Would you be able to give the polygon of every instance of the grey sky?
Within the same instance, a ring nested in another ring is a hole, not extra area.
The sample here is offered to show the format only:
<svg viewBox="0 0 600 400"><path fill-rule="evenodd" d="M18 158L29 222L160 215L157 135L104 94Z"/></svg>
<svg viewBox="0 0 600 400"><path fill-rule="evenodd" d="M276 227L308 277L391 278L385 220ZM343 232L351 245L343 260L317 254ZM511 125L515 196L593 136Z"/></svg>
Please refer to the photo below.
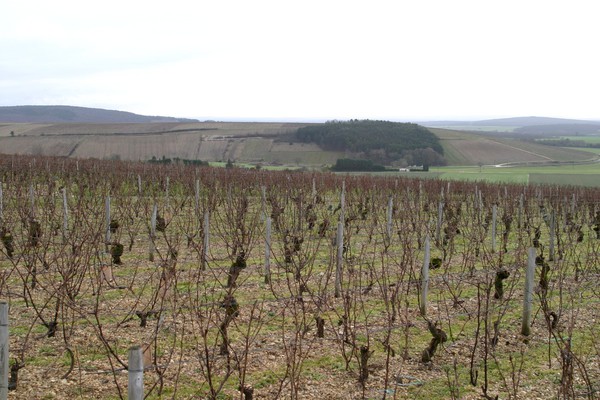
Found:
<svg viewBox="0 0 600 400"><path fill-rule="evenodd" d="M596 98L600 92L600 58L596 41L600 36L599 3L591 0L554 1L520 0L442 0L352 1L314 0L149 1L128 0L93 2L60 0L20 1L0 0L0 105L62 104L115 109L145 114L218 119L324 119L379 118L404 120L478 118L532 115L573 118L600 119Z"/></svg>

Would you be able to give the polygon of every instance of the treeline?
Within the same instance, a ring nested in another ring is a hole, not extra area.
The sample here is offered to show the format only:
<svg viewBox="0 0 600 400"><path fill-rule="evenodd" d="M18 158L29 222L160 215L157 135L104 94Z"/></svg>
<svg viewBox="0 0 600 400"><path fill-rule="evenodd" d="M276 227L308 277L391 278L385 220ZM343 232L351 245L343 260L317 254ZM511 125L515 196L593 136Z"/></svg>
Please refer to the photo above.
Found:
<svg viewBox="0 0 600 400"><path fill-rule="evenodd" d="M348 121L329 121L323 124L313 125L301 128L296 132L296 139L301 142L317 144L326 150L350 152L358 158L364 158L383 163L391 163L410 158L410 162L422 164L438 165L446 163L443 157L443 150L438 138L425 127L412 123L401 123L388 121L366 120L352 120ZM428 160L419 160L420 156L426 156ZM429 148L431 152L422 152ZM421 150L415 154L415 150Z"/></svg>
<svg viewBox="0 0 600 400"><path fill-rule="evenodd" d="M342 171L346 172L357 171L367 171L371 172L384 171L387 169L382 165L374 164L372 160L349 159L337 159L336 164L331 167L332 171L340 172Z"/></svg>
<svg viewBox="0 0 600 400"><path fill-rule="evenodd" d="M197 160L183 159L176 157L172 159L164 156L161 158L157 158L154 155L150 160L146 162L153 164L172 164L170 163L177 164L189 165L202 166L210 166L208 161Z"/></svg>

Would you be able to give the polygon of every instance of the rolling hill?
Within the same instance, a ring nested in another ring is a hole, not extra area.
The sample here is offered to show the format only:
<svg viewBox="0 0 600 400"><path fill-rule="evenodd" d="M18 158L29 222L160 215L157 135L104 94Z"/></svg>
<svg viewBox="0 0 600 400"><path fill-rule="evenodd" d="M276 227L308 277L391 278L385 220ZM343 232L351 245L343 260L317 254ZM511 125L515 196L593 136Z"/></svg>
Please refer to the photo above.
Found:
<svg viewBox="0 0 600 400"><path fill-rule="evenodd" d="M501 134L514 137L529 136L581 135L600 134L600 121L556 118L540 117L521 117L483 120L475 121L430 121L420 123L424 126L428 127L481 132L485 132L491 134Z"/></svg>
<svg viewBox="0 0 600 400"><path fill-rule="evenodd" d="M162 158L198 159L205 161L225 161L229 159L239 162L317 167L334 164L338 158L347 158L348 154L342 151L328 151L313 143L300 143L293 137L299 128L314 125L307 123L244 122L200 122L167 117L152 117L123 112L63 106L51 107L27 106L23 107L0 107L0 120L9 121L8 115L20 115L23 122L0 122L0 154L33 154L83 158L114 159L145 161L153 157ZM439 138L449 165L491 165L511 163L524 164L530 163L547 164L570 162L586 162L598 156L577 149L556 147L459 129L428 128ZM556 122L555 119L533 119L490 120L489 124L506 124L531 123ZM62 119L58 122L39 122L43 119Z"/></svg>
<svg viewBox="0 0 600 400"><path fill-rule="evenodd" d="M528 117L518 117L469 121L430 121L421 123L422 125L434 127L447 126L497 126L514 127L537 126L542 126L562 124L586 124L595 123L600 124L600 121L595 121L570 119L543 117L530 116Z"/></svg>
<svg viewBox="0 0 600 400"><path fill-rule="evenodd" d="M27 105L25 106L8 106L0 107L0 122L23 123L143 123L166 122L197 122L197 120L190 119L156 116L147 116L121 111L92 108L59 105L53 106L43 106Z"/></svg>

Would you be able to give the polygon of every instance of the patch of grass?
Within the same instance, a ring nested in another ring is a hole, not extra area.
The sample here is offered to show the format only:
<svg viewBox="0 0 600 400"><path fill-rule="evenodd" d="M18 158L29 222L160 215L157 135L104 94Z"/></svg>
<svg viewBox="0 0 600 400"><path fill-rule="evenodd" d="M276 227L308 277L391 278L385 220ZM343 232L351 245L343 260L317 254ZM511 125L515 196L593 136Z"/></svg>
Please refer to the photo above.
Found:
<svg viewBox="0 0 600 400"><path fill-rule="evenodd" d="M251 374L246 377L246 381L254 386L255 389L259 389L273 385L278 383L280 379L278 374L274 370L270 370L257 374Z"/></svg>
<svg viewBox="0 0 600 400"><path fill-rule="evenodd" d="M558 138L555 138L558 140L563 139L567 139L575 141L582 141L587 143L598 144L600 143L600 136L594 135L574 135L570 136L562 136Z"/></svg>

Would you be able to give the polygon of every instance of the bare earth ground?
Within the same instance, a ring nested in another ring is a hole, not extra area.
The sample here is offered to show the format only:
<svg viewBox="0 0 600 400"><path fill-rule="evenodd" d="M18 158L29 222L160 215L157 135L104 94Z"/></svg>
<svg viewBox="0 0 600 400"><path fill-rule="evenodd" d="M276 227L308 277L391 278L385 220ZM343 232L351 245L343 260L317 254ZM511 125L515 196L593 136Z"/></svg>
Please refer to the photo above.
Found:
<svg viewBox="0 0 600 400"><path fill-rule="evenodd" d="M258 256L242 274L236 293L240 305L240 314L235 321L233 350L243 357L245 348L240 343L250 322L250 312L261 312L266 321L249 346L246 383L255 387L255 399L289 398L289 382L279 391L279 381L289 360L290 343L302 342L302 370L298 393L301 399L339 399L382 398L385 391L387 398L448 398L447 383L456 378L461 399L481 399L482 367L478 360L479 382L477 386L469 385L468 369L474 340L471 325L478 306L472 295L472 284L487 274L481 269L472 279L457 274L432 271L431 297L444 296L431 302L427 313L449 332L447 322L452 320L453 338L441 346L432 363L421 363L421 353L428 343L427 325L414 305L399 311L399 319L392 324L391 348L395 354L390 357L386 387L386 350L381 344L386 325L379 310L369 315L369 322L361 322L351 328L360 336L370 335L372 349L376 350L369 364L369 377L364 388L359 384L357 359L352 355L347 371L341 356L343 329L339 324L340 314L328 312L324 338L317 338L313 320L307 321L308 332L300 338L292 335L294 324L280 320L285 316L293 318L290 310L304 309L309 317L316 313L316 303L324 294L305 295L302 303L286 295L274 300L272 293L286 294L288 282L282 268L275 268L273 288L261 282L262 264ZM132 312L141 307L133 293L140 293L144 285L157 285L160 279L156 272L162 263L147 261L147 240L139 237L132 252L123 256L124 266L114 266L115 282L133 289L105 288L99 304L100 313L109 320L101 325L109 341L125 361L128 347L138 344L148 345L155 333L187 343L183 349L167 340L159 344L158 366L167 367L164 399L173 396L173 380L178 378L180 387L177 398L198 398L206 383L201 371L202 348L197 336L203 325L184 310L193 306L193 293L182 290L168 293L161 307L165 310L162 321L150 318L147 327L142 328ZM60 334L53 338L45 338L45 328L37 323L29 338L19 334L12 338L11 349L20 349L28 339L26 366L19 372L19 390L10 393L10 398L23 399L116 398L115 380L126 389L127 372L117 364L114 378L98 336L94 332L92 315L78 316L70 342L76 362L75 369L65 377L70 365ZM530 338L520 335L520 310L522 299L520 288L514 287L508 302L515 309L503 320L499 342L495 350L506 376L500 379L496 372L490 380L490 393L507 394L514 378L522 380L515 390L520 399L545 399L555 397L560 376L560 355L554 347L548 347L549 338L544 319L538 311ZM599 326L597 299L585 306L577 308L575 331L587 335ZM196 253L183 247L178 262L178 281L184 283L199 273ZM35 315L30 308L24 308L18 301L11 307L11 330L26 331ZM224 276L228 266L223 249L216 238L211 269L203 275L205 281ZM600 382L598 355L593 352L584 360L594 382ZM583 292L590 283L591 275L582 284L567 280L561 288L566 292ZM458 307L447 296L447 278L451 281L450 288L466 291ZM376 302L382 291L376 286L361 298L365 303ZM240 398L235 385L227 384L223 398ZM514 358L518 375L512 376L505 356L510 353ZM147 388L156 383L156 373L150 368L145 375ZM214 368L225 371L226 357L217 355ZM328 292L331 310L341 307L341 301ZM207 288L218 297L225 291L219 285ZM321 273L311 279L309 285L316 288ZM512 272L516 278L520 275L521 266L514 266ZM157 250L164 252L166 244L159 239ZM564 330L569 328L566 318L560 323ZM522 372L518 370L520 361L525 363ZM6 265L6 258L1 258L0 263ZM365 237L354 237L360 243ZM137 272L132 281L132 268ZM182 311L167 311L183 307ZM533 365L527 360L534 356Z"/></svg>

